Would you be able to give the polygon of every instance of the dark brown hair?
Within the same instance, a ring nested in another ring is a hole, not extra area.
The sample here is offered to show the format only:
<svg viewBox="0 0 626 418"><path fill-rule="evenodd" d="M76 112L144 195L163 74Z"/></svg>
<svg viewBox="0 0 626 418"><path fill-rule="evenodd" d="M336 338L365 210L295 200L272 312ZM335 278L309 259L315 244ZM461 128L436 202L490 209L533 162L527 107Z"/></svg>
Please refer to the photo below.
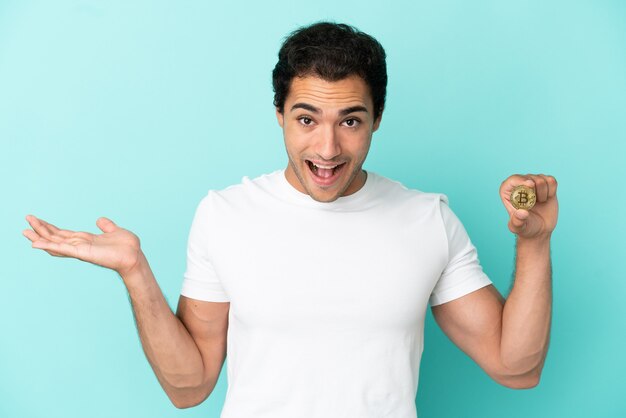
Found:
<svg viewBox="0 0 626 418"><path fill-rule="evenodd" d="M301 27L290 34L284 41L278 53L278 61L272 74L274 93L274 105L283 114L284 105L293 78L311 75L315 75L327 81L338 81L352 75L359 75L369 87L374 107L374 120L382 114L385 103L387 79L385 50L377 40L349 25L326 22L319 22L309 26Z"/></svg>

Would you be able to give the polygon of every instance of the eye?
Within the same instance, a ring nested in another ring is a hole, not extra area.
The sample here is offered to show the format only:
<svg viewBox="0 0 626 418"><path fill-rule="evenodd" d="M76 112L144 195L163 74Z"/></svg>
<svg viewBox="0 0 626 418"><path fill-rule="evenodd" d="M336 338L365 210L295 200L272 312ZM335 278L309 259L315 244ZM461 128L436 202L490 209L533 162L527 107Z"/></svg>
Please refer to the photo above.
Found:
<svg viewBox="0 0 626 418"><path fill-rule="evenodd" d="M299 122L303 125L308 126L312 125L313 121L310 117L304 116L298 118Z"/></svg>
<svg viewBox="0 0 626 418"><path fill-rule="evenodd" d="M361 121L355 118L351 118L344 121L344 124L349 127L355 127L359 125Z"/></svg>

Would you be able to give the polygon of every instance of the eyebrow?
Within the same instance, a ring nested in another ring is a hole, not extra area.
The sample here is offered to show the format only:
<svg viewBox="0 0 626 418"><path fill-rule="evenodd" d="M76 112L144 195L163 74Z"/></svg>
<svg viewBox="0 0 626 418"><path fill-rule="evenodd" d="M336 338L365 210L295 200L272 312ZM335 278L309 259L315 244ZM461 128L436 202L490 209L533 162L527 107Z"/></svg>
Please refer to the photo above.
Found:
<svg viewBox="0 0 626 418"><path fill-rule="evenodd" d="M298 102L291 107L291 111L298 109L304 109L316 114L322 113L320 109L308 103ZM366 107L360 105L356 105L342 109L338 112L340 116L344 116L354 112L362 112L369 113Z"/></svg>

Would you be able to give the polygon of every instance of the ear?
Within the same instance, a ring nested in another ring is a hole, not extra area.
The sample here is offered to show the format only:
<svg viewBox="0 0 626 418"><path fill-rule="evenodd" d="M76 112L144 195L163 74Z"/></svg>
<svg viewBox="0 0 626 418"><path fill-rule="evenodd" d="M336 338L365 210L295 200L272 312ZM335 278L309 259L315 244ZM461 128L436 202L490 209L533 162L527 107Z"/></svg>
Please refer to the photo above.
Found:
<svg viewBox="0 0 626 418"><path fill-rule="evenodd" d="M280 112L279 108L276 108L276 115L278 123L280 126L282 128L284 124L284 117L283 113Z"/></svg>
<svg viewBox="0 0 626 418"><path fill-rule="evenodd" d="M381 109L381 112L378 117L374 122L373 126L372 131L373 132L377 131L380 125L382 118L383 113Z"/></svg>

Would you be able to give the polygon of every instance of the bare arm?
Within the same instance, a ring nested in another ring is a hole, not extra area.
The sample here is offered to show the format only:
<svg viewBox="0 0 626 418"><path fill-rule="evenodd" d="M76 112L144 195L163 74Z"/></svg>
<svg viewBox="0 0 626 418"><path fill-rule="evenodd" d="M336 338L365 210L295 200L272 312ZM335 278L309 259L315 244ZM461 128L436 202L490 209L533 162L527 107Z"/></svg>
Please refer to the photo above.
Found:
<svg viewBox="0 0 626 418"><path fill-rule="evenodd" d="M437 322L450 339L479 364L497 382L512 388L530 388L538 384L547 353L550 334L552 303L552 294L550 256L550 236L556 224L558 209L556 198L556 180L550 176L511 176L502 184L500 193L510 217L509 229L517 235L515 281L511 292L506 301L492 285L450 302L432 308ZM538 203L530 212L513 208L508 200L508 195L513 186L524 183L536 189Z"/></svg>
<svg viewBox="0 0 626 418"><path fill-rule="evenodd" d="M55 256L75 258L115 270L119 273L129 293L143 349L158 379L168 396L177 407L193 406L203 401L212 391L217 381L225 356L229 303L202 302L180 297L177 316L170 309L140 248L139 239L129 231L119 227L108 219L100 218L96 223L104 233L97 235L60 229L30 215L27 219L33 229L24 230L24 235L32 241L33 248L39 248Z"/></svg>
<svg viewBox="0 0 626 418"><path fill-rule="evenodd" d="M226 354L226 341L228 322L229 303L206 302L180 297L176 316L172 313L146 261L140 261L134 271L122 277L128 289L143 349L161 385L174 405L180 408L194 406L205 400L213 390L217 382Z"/></svg>

